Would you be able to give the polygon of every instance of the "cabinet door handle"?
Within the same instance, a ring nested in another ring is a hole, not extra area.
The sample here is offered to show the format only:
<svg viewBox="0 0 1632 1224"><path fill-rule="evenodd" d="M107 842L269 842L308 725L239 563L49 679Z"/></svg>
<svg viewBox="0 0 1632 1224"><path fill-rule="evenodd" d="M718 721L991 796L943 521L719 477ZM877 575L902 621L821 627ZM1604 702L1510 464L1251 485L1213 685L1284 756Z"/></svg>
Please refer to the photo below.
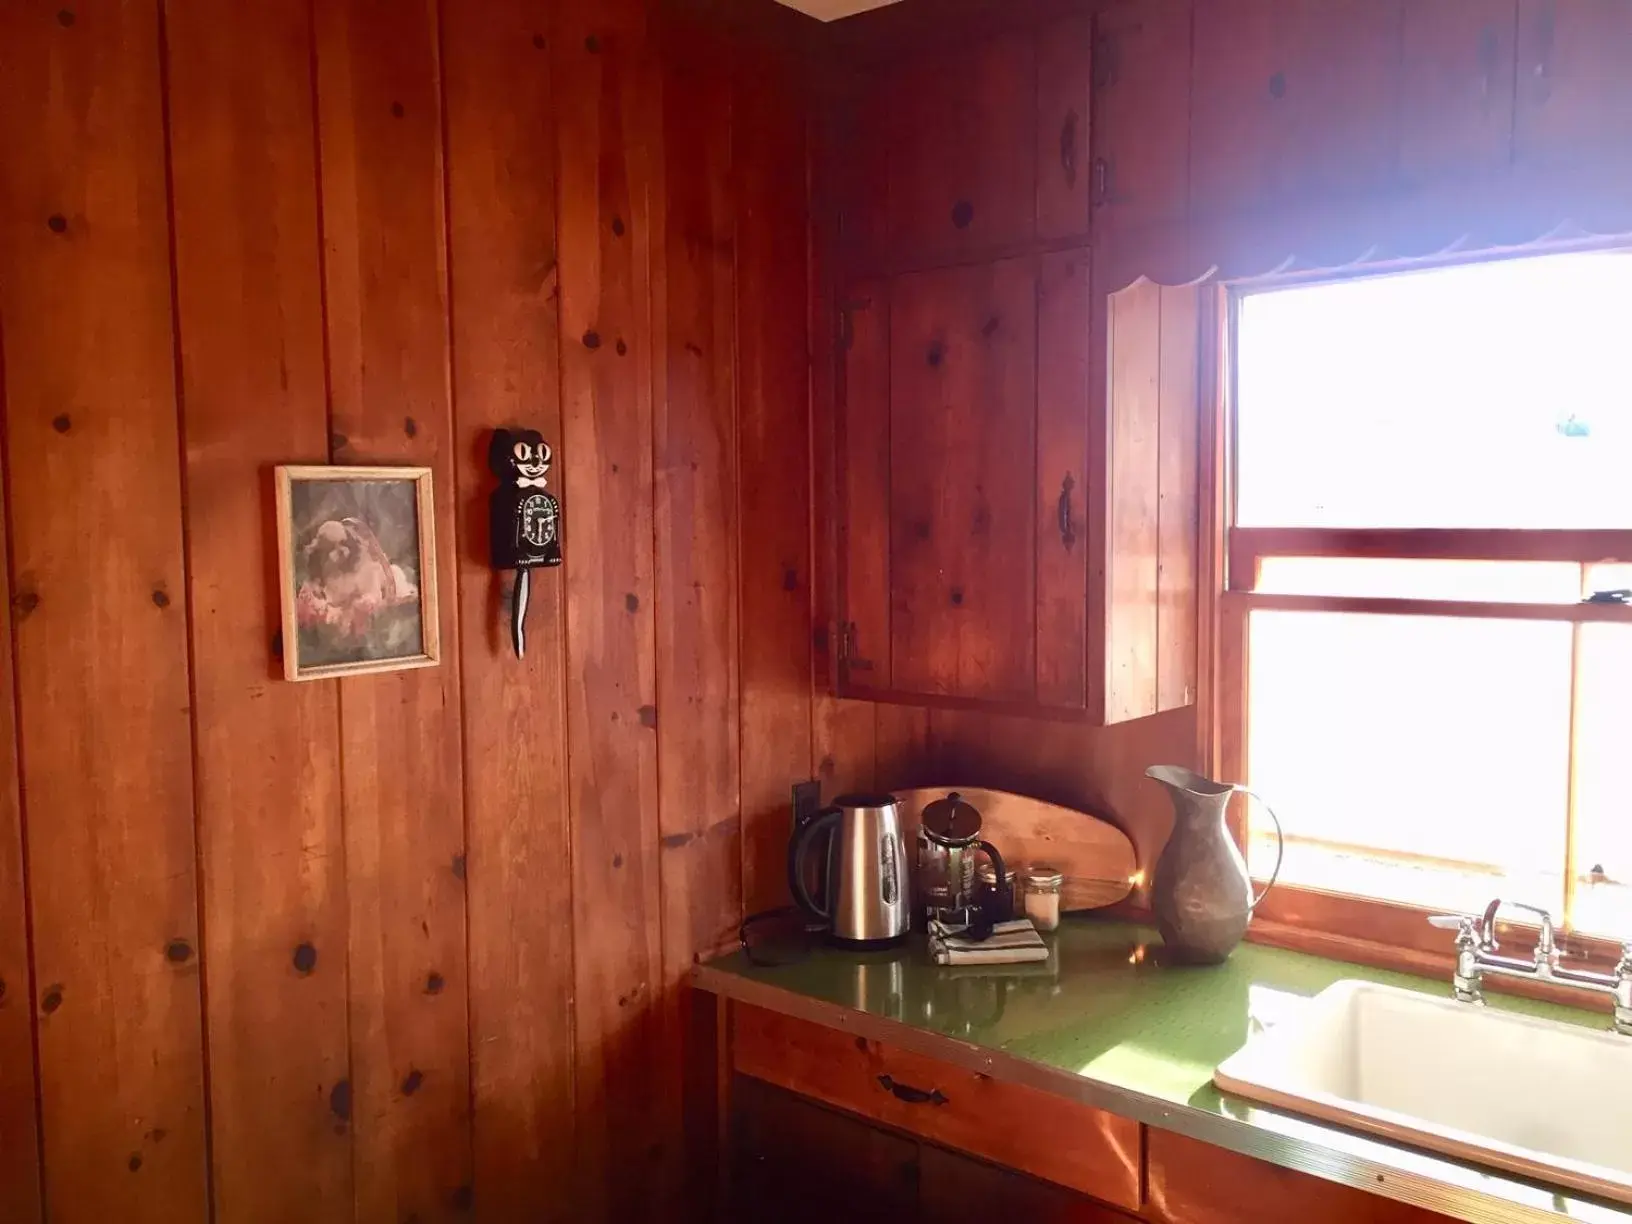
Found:
<svg viewBox="0 0 1632 1224"><path fill-rule="evenodd" d="M924 1090L897 1082L888 1073L877 1077L879 1084L898 1099L909 1104L930 1104L939 1106L949 1103L949 1099L937 1089Z"/></svg>
<svg viewBox="0 0 1632 1224"><path fill-rule="evenodd" d="M1487 24L1481 29L1479 39L1479 61L1481 69L1481 103L1488 108L1494 84L1494 78L1498 68L1498 35L1494 27Z"/></svg>
<svg viewBox="0 0 1632 1224"><path fill-rule="evenodd" d="M1077 177L1077 146L1078 116L1074 109L1068 112L1062 124L1060 135L1060 162L1067 186L1074 187Z"/></svg>
<svg viewBox="0 0 1632 1224"><path fill-rule="evenodd" d="M1062 544L1069 553L1076 540L1072 515L1071 494L1074 487L1074 480L1068 472L1063 478L1057 505L1057 523Z"/></svg>
<svg viewBox="0 0 1632 1224"><path fill-rule="evenodd" d="M1099 205L1105 204L1108 200L1110 188L1111 170L1108 160L1102 156L1093 160L1094 186L1093 190L1094 202Z"/></svg>

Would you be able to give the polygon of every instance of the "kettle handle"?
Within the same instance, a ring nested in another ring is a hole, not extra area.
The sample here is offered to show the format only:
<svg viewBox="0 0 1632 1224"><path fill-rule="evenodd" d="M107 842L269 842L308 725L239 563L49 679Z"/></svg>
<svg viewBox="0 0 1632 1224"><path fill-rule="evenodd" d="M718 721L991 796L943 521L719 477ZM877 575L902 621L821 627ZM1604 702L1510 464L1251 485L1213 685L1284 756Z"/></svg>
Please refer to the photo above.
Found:
<svg viewBox="0 0 1632 1224"><path fill-rule="evenodd" d="M1284 859L1284 831L1276 813L1262 797L1242 784L1237 783L1233 785L1234 790L1257 802L1269 816L1275 827L1277 838L1277 853L1274 867L1268 879L1261 890L1248 907L1248 914L1252 913L1275 884Z"/></svg>
<svg viewBox="0 0 1632 1224"><path fill-rule="evenodd" d="M818 903L805 885L803 868L809 848L818 833L825 829L831 834L841 814L839 807L830 807L822 811L795 830L789 842L787 871L790 892L797 906L808 915L822 921L831 921L831 910Z"/></svg>

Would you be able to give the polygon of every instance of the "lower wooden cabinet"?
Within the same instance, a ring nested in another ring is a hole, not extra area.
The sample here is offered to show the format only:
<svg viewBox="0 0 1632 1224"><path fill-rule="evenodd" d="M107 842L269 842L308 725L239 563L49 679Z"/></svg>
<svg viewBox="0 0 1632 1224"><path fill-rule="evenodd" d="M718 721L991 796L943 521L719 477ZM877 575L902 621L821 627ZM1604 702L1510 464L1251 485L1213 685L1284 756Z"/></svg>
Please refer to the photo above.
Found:
<svg viewBox="0 0 1632 1224"><path fill-rule="evenodd" d="M1147 1130L1148 1219L1159 1224L1353 1224L1450 1224L1447 1217L1387 1198L1283 1168L1169 1132Z"/></svg>
<svg viewBox="0 0 1632 1224"><path fill-rule="evenodd" d="M1136 1210L1140 1203L1140 1127L1137 1122L1085 1106L1053 1093L1000 1080L900 1048L761 1009L738 1006L735 1010L732 1040L735 1070L942 1145L977 1156L1119 1207Z"/></svg>
<svg viewBox="0 0 1632 1224"><path fill-rule="evenodd" d="M729 1219L747 1224L776 1220L794 1224L831 1224L842 1219L881 1224L900 1224L918 1219L919 1144L744 1076L733 1080L729 1193L726 1197Z"/></svg>
<svg viewBox="0 0 1632 1224"><path fill-rule="evenodd" d="M1007 1220L1061 1224L1449 1224L1446 1217L1358 1189L1297 1172L1082 1105L1054 1094L991 1078L925 1055L764 1009L732 1004L730 1219L742 1221L879 1221L888 1224L986 1224Z"/></svg>
<svg viewBox="0 0 1632 1224"><path fill-rule="evenodd" d="M1137 1224L1132 1217L1063 1188L882 1129L748 1077L738 1075L733 1084L733 1137L728 1218L741 1224L829 1224L840 1220L885 1224L981 1224L1022 1219L1028 1224Z"/></svg>

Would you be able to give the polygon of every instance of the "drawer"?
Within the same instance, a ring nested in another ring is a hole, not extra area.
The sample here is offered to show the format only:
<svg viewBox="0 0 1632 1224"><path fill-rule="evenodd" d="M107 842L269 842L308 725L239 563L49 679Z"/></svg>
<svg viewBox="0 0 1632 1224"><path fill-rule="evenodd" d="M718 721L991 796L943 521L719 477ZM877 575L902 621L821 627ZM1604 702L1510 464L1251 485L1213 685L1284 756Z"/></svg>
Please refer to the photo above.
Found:
<svg viewBox="0 0 1632 1224"><path fill-rule="evenodd" d="M1035 1088L1005 1082L907 1050L757 1008L735 1004L732 1046L736 1071L903 1130L949 1148L964 1151L1130 1210L1140 1206L1140 1124Z"/></svg>

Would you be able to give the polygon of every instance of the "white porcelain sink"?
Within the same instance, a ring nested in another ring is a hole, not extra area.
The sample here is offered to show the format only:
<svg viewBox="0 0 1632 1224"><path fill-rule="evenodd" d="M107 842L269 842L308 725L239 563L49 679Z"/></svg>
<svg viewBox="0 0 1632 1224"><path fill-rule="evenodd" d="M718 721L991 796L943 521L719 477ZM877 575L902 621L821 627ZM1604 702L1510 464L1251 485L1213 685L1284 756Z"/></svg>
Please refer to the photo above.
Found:
<svg viewBox="0 0 1632 1224"><path fill-rule="evenodd" d="M1257 1035L1214 1071L1219 1088L1251 1099L1582 1191L1632 1203L1632 1037L1562 1023L1503 1012L1371 983L1344 981L1330 986L1292 1017Z"/></svg>

